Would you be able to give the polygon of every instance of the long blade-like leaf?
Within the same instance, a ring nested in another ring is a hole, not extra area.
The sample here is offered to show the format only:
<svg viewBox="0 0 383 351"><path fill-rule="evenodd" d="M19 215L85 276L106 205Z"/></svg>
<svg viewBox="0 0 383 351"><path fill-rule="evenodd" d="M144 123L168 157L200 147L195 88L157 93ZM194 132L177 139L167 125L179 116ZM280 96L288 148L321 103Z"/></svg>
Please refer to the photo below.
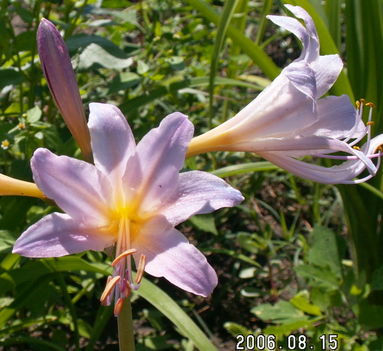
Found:
<svg viewBox="0 0 383 351"><path fill-rule="evenodd" d="M160 311L179 328L182 333L192 341L199 350L204 351L217 351L217 349L207 337L188 315L178 306L178 304L163 291L152 283L145 279L144 278L141 285L137 293Z"/></svg>

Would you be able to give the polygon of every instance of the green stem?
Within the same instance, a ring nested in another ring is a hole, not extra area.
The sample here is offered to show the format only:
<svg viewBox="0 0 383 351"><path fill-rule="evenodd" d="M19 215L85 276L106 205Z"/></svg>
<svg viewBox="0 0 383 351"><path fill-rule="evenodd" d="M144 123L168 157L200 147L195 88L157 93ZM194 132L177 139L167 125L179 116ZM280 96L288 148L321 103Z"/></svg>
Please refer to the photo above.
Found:
<svg viewBox="0 0 383 351"><path fill-rule="evenodd" d="M119 351L134 351L135 349L133 329L132 314L130 299L126 298L124 301L122 309L118 317L118 327L119 347Z"/></svg>

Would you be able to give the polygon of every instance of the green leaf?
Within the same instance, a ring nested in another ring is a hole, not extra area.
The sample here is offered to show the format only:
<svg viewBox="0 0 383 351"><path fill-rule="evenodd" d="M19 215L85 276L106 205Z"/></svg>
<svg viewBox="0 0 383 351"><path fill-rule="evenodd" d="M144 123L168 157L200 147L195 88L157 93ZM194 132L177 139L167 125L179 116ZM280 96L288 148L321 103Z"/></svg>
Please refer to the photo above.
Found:
<svg viewBox="0 0 383 351"><path fill-rule="evenodd" d="M212 52L210 69L209 84L209 108L210 112L209 117L209 126L211 126L211 122L213 117L213 104L214 82L218 66L219 54L222 48L224 41L227 29L229 25L235 9L238 2L238 0L227 0L224 4L224 9L219 21L218 29L216 39L214 43L213 52Z"/></svg>
<svg viewBox="0 0 383 351"><path fill-rule="evenodd" d="M189 220L194 226L203 231L211 233L218 236L218 232L215 223L214 216L212 215L198 215L191 217Z"/></svg>
<svg viewBox="0 0 383 351"><path fill-rule="evenodd" d="M322 287L328 290L338 290L341 282L338 278L333 272L328 270L327 268L310 266L311 265L302 265L297 266L294 268L297 274L302 277L310 281L312 285L319 286L317 287Z"/></svg>
<svg viewBox="0 0 383 351"><path fill-rule="evenodd" d="M2 89L6 86L11 85L16 85L22 83L24 80L24 76L19 72L13 69L9 68L7 69L0 69L0 89Z"/></svg>
<svg viewBox="0 0 383 351"><path fill-rule="evenodd" d="M310 233L311 245L310 249L308 253L308 260L310 263L320 267L329 267L337 276L341 277L341 263L339 255L337 242L335 233L329 229L324 227L315 226L313 231Z"/></svg>
<svg viewBox="0 0 383 351"><path fill-rule="evenodd" d="M307 291L301 291L291 299L290 298L290 303L297 308L302 311L309 314L317 316L321 316L322 315L321 311L319 307L310 303L308 293Z"/></svg>
<svg viewBox="0 0 383 351"><path fill-rule="evenodd" d="M118 69L118 70L130 67L133 62L133 58L119 58L112 55L100 46L97 44L93 43L88 45L79 56L79 69L87 69L94 65L99 65L106 68L114 69Z"/></svg>
<svg viewBox="0 0 383 351"><path fill-rule="evenodd" d="M169 297L166 293L146 279L143 279L141 286L137 293L155 307L177 326L183 334L191 340L200 351L217 351L217 349L201 330L193 321L177 304L174 300Z"/></svg>
<svg viewBox="0 0 383 351"><path fill-rule="evenodd" d="M314 319L312 320L299 320L292 322L276 326L270 326L266 327L263 331L264 333L269 335L272 334L278 337L281 336L287 336L291 334L291 333L300 329L307 329L313 326L313 325L317 320L318 319Z"/></svg>
<svg viewBox="0 0 383 351"><path fill-rule="evenodd" d="M227 322L224 324L224 328L234 337L235 337L240 334L245 336L251 334L252 332L245 327L239 324L232 322Z"/></svg>
<svg viewBox="0 0 383 351"><path fill-rule="evenodd" d="M31 109L27 111L27 118L26 118L29 123L33 123L39 121L42 115L42 113L41 109L37 106L36 106Z"/></svg>
<svg viewBox="0 0 383 351"><path fill-rule="evenodd" d="M229 166L212 171L211 173L219 177L223 178L236 175L247 173L258 172L278 170L282 170L280 168L274 165L270 162L264 161L259 161L261 162L247 163L237 165Z"/></svg>
<svg viewBox="0 0 383 351"><path fill-rule="evenodd" d="M251 309L251 312L255 314L256 316L264 321L272 321L276 323L288 323L297 321L306 320L308 316L305 316L303 312L295 308L291 303L284 301L278 301L275 305L267 304L262 304L255 307Z"/></svg>

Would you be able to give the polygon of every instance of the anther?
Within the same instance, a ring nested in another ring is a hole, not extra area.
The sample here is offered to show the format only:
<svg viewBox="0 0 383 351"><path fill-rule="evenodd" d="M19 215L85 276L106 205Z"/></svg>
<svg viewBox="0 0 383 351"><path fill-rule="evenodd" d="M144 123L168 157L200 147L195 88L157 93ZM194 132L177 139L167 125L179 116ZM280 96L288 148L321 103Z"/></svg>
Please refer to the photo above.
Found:
<svg viewBox="0 0 383 351"><path fill-rule="evenodd" d="M108 280L105 288L100 298L101 304L104 304L107 298L113 289L116 284L117 284L121 277L120 276L116 276L110 279L108 277Z"/></svg>
<svg viewBox="0 0 383 351"><path fill-rule="evenodd" d="M360 147L358 146L353 146L353 149L358 150L360 150Z"/></svg>
<svg viewBox="0 0 383 351"><path fill-rule="evenodd" d="M116 257L113 261L111 265L114 266L115 266L124 258L137 252L137 250L135 249L128 249Z"/></svg>
<svg viewBox="0 0 383 351"><path fill-rule="evenodd" d="M123 307L124 299L122 298L117 298L119 299L115 302L114 311L114 315L117 316L119 315Z"/></svg>
<svg viewBox="0 0 383 351"><path fill-rule="evenodd" d="M360 101L358 99L355 103L357 109L359 109L361 104L360 105Z"/></svg>
<svg viewBox="0 0 383 351"><path fill-rule="evenodd" d="M363 98L359 99L359 100L361 104L365 104L365 100L366 99Z"/></svg>
<svg viewBox="0 0 383 351"><path fill-rule="evenodd" d="M369 102L365 104L365 106L373 108L375 108L375 104L371 102Z"/></svg>
<svg viewBox="0 0 383 351"><path fill-rule="evenodd" d="M374 121L369 121L365 124L368 126L370 126L374 125Z"/></svg>
<svg viewBox="0 0 383 351"><path fill-rule="evenodd" d="M137 270L137 274L135 280L136 284L140 284L142 280L144 272L144 270L146 262L146 256L142 254L141 255L139 261L139 262Z"/></svg>

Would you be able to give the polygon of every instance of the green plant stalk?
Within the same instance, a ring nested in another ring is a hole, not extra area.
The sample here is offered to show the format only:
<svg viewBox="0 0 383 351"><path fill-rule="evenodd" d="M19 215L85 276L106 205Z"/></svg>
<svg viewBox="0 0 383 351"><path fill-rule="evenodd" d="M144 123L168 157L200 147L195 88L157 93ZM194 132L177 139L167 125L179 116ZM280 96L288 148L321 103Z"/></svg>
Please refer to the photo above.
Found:
<svg viewBox="0 0 383 351"><path fill-rule="evenodd" d="M220 18L217 35L214 45L212 55L210 68L209 87L209 114L208 127L211 128L212 124L213 112L214 82L218 67L219 54L222 49L225 38L226 32L234 12L234 10L237 4L238 0L228 0L224 6L223 12Z"/></svg>
<svg viewBox="0 0 383 351"><path fill-rule="evenodd" d="M234 44L238 45L259 67L267 77L273 79L279 74L280 70L263 50L250 39L245 36L237 29L230 25L229 25L227 29L227 35L233 40ZM216 25L218 25L220 17L216 12L207 2L200 0L187 0L188 3L202 14L206 18Z"/></svg>
<svg viewBox="0 0 383 351"><path fill-rule="evenodd" d="M126 298L123 303L123 306L121 311L117 318L118 318L118 331L119 347L119 351L135 351L135 347L133 329L133 325L131 305L130 299Z"/></svg>

